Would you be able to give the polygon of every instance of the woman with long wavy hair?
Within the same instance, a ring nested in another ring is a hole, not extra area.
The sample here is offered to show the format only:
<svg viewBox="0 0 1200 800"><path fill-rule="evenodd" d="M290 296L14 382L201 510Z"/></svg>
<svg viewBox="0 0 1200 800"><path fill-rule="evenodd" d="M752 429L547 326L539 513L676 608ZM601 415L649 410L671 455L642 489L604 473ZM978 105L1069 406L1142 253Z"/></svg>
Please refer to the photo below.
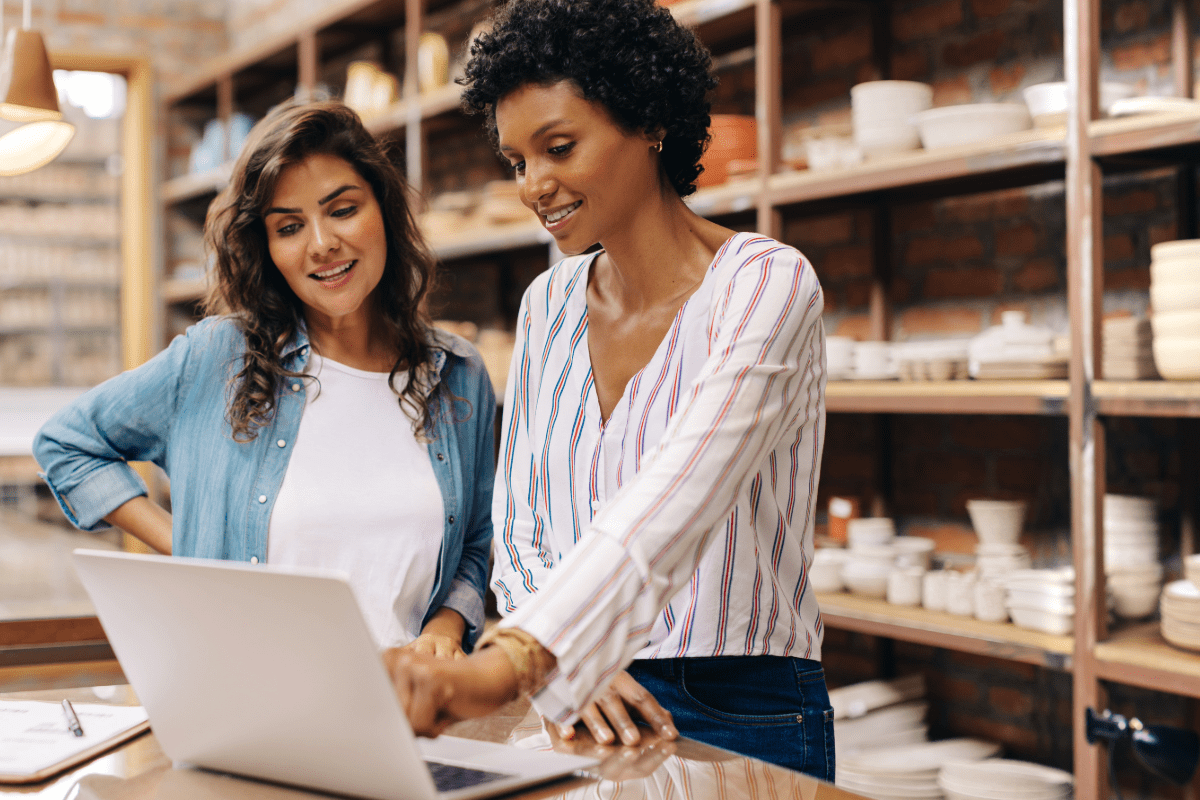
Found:
<svg viewBox="0 0 1200 800"><path fill-rule="evenodd" d="M495 398L479 355L467 342L432 327L423 309L434 266L408 208L405 180L353 111L336 102L301 105L289 102L273 110L253 131L226 187L210 208L204 237L215 262L208 316L149 362L94 388L45 424L34 446L48 484L70 520L84 531L117 525L162 553L337 569L346 573L379 646L460 658L482 631L484 590L490 542ZM171 477L171 514L153 503L128 461L153 461Z"/></svg>

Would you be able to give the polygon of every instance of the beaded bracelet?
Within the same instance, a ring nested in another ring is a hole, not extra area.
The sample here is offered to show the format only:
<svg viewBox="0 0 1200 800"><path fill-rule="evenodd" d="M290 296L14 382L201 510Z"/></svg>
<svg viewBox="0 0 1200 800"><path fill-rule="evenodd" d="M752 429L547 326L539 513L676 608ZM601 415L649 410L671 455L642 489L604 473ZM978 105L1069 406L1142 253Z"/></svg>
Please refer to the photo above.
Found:
<svg viewBox="0 0 1200 800"><path fill-rule="evenodd" d="M546 676L556 665L556 659L531 634L516 628L503 628L497 627L486 633L479 640L477 649L481 650L491 646L498 646L510 661L516 674L519 694L529 696L544 684Z"/></svg>

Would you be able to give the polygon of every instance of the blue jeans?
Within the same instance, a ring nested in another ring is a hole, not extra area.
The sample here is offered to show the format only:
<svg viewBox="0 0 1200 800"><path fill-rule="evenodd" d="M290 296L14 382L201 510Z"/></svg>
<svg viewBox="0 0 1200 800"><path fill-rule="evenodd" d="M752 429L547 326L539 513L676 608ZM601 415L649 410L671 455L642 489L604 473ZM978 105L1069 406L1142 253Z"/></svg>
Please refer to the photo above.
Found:
<svg viewBox="0 0 1200 800"><path fill-rule="evenodd" d="M799 771L832 783L835 769L833 714L820 661L774 656L728 656L718 657L635 660L628 669L629 674L656 697L659 703L674 716L674 723L682 736Z"/></svg>

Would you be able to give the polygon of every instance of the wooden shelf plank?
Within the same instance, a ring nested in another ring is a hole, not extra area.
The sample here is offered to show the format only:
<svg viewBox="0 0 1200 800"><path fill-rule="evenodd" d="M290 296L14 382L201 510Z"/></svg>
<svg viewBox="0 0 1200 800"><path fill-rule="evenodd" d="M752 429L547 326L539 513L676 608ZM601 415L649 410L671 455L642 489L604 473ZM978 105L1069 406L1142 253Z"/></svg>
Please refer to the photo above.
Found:
<svg viewBox="0 0 1200 800"><path fill-rule="evenodd" d="M1116 416L1145 416L1200 417L1200 381L1187 381L1146 380L1142 381L1097 381L1093 383L1093 394L1100 414Z"/></svg>
<svg viewBox="0 0 1200 800"><path fill-rule="evenodd" d="M888 413L1012 414L1061 415L1066 413L1065 406L1070 384L1066 381L962 381L829 381L826 391L826 408L828 412Z"/></svg>
<svg viewBox="0 0 1200 800"><path fill-rule="evenodd" d="M517 223L508 225L471 228L462 234L451 237L430 237L430 244L435 256L442 261L498 252L507 251L548 244L552 238L541 225L533 221L529 223Z"/></svg>
<svg viewBox="0 0 1200 800"><path fill-rule="evenodd" d="M754 6L756 0L686 0L670 7L671 12L681 24L693 28L719 19Z"/></svg>
<svg viewBox="0 0 1200 800"><path fill-rule="evenodd" d="M757 206L762 182L756 177L731 181L720 185L701 189L686 199L687 204L698 214L707 217L717 216L754 210Z"/></svg>
<svg viewBox="0 0 1200 800"><path fill-rule="evenodd" d="M365 127L373 134L378 135L402 129L406 127L415 108L420 119L424 120L436 116L458 110L461 104L462 88L456 84L451 83L411 99L400 99L378 114L363 118Z"/></svg>
<svg viewBox="0 0 1200 800"><path fill-rule="evenodd" d="M164 201L170 204L177 203L197 198L209 194L215 195L228 183L232 172L232 162L228 162L218 167L204 172L184 175L165 181L162 186L162 194Z"/></svg>
<svg viewBox="0 0 1200 800"><path fill-rule="evenodd" d="M879 600L843 593L817 594L818 603L826 626L941 648L1033 664L1060 670L1069 669L1074 649L1074 637L1053 635L1021 628L1009 623L992 623L917 607L898 606Z"/></svg>
<svg viewBox="0 0 1200 800"><path fill-rule="evenodd" d="M918 150L870 161L847 169L815 172L807 171L781 173L771 176L768 182L768 199L774 205L794 204L1002 172L1028 167L1062 164L1065 160L1065 128L1055 127L1020 132L965 146L932 151Z"/></svg>
<svg viewBox="0 0 1200 800"><path fill-rule="evenodd" d="M1121 155L1192 144L1200 143L1200 112L1170 112L1094 121L1090 127L1092 156L1099 157Z"/></svg>
<svg viewBox="0 0 1200 800"><path fill-rule="evenodd" d="M1168 644L1161 636L1158 622L1150 622L1114 633L1107 641L1097 643L1094 650L1096 673L1100 678L1124 684L1200 698L1200 654L1180 649Z"/></svg>

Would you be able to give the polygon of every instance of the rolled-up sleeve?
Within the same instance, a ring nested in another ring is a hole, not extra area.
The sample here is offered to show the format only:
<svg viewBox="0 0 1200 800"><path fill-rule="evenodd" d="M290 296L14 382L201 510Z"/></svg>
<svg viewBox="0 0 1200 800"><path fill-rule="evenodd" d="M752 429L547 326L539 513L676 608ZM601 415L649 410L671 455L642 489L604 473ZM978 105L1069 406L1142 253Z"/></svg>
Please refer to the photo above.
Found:
<svg viewBox="0 0 1200 800"><path fill-rule="evenodd" d="M737 268L713 303L710 320L709 353L658 447L636 475L598 512L578 545L551 571L545 584L502 623L530 633L558 658L558 668L533 701L541 713L559 722L570 721L644 645L658 615L696 570L716 527L728 514L765 457L801 417L820 406L823 382L822 294L810 264L789 247L765 252Z"/></svg>
<svg viewBox="0 0 1200 800"><path fill-rule="evenodd" d="M176 412L180 383L192 348L207 326L202 323L175 339L168 348L143 365L98 385L55 414L39 431L34 441L34 454L43 471L42 475L70 522L84 531L99 531L109 527L103 518L129 500L148 492L144 482L127 462L148 460L163 467L171 425Z"/></svg>

